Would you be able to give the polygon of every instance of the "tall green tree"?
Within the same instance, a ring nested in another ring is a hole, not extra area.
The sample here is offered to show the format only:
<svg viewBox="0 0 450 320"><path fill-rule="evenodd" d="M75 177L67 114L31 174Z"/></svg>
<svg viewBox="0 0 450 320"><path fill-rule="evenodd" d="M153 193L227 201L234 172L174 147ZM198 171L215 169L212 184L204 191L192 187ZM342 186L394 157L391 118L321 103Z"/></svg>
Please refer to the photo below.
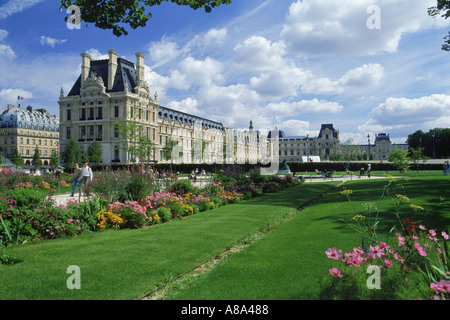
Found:
<svg viewBox="0 0 450 320"><path fill-rule="evenodd" d="M140 27L145 27L147 23L152 17L152 12L146 12L147 7L152 7L170 0L60 0L60 12L63 8L67 9L73 5L77 6L80 10L80 20L89 23L94 23L95 26L102 29L110 29L118 38L122 35L127 35L128 31L123 27L127 25L133 29ZM194 10L203 9L208 13L214 8L222 4L230 4L233 0L171 0L169 1L181 6L188 6ZM65 18L66 22L70 16L66 16Z"/></svg>
<svg viewBox="0 0 450 320"><path fill-rule="evenodd" d="M416 169L416 174L418 174L419 166L420 161L424 162L429 158L424 155L424 149L423 147L419 147L417 148L410 148L410 152L409 157L413 164Z"/></svg>
<svg viewBox="0 0 450 320"><path fill-rule="evenodd" d="M33 156L32 160L32 164L37 170L41 165L42 167L42 161L40 156L40 152L37 145L36 145Z"/></svg>
<svg viewBox="0 0 450 320"><path fill-rule="evenodd" d="M170 139L169 139L165 145L162 150L162 155L164 160L168 161L170 160L172 165L174 159L173 154L175 148L177 148L178 142L174 140ZM183 156L183 152L181 151L179 151L178 156L181 157Z"/></svg>
<svg viewBox="0 0 450 320"><path fill-rule="evenodd" d="M60 158L58 152L56 150L52 150L52 151L50 159L50 166L54 171L60 164Z"/></svg>
<svg viewBox="0 0 450 320"><path fill-rule="evenodd" d="M103 160L103 150L99 142L97 141L93 141L89 146L87 150L87 154L89 159L89 162L96 163L101 163Z"/></svg>
<svg viewBox="0 0 450 320"><path fill-rule="evenodd" d="M20 153L16 147L13 154L13 155L11 159L12 163L13 163L17 166L21 166L24 165L24 161ZM1 164L1 159L0 161ZM0 157L1 158L1 155Z"/></svg>
<svg viewBox="0 0 450 320"><path fill-rule="evenodd" d="M127 153L127 161L131 163L136 163L140 156L144 155L144 159L154 146L150 139L146 138L143 134L144 127L140 119L141 114L139 110L140 106L131 106L130 110L125 118L120 120L114 120L114 126L117 131L119 135L123 140L123 142L120 148Z"/></svg>
<svg viewBox="0 0 450 320"><path fill-rule="evenodd" d="M389 154L388 159L400 172L404 172L408 170L410 165L408 157L408 151L407 151L403 149L395 149L394 151Z"/></svg>
<svg viewBox="0 0 450 320"><path fill-rule="evenodd" d="M137 155L140 161L149 162L149 161L154 160L154 156L155 146L153 142L147 137L142 135L139 139L137 149Z"/></svg>
<svg viewBox="0 0 450 320"><path fill-rule="evenodd" d="M82 151L80 146L75 140L71 139L70 139L67 144L66 144L62 153L62 159L67 169L73 169L75 163L78 163L82 161Z"/></svg>

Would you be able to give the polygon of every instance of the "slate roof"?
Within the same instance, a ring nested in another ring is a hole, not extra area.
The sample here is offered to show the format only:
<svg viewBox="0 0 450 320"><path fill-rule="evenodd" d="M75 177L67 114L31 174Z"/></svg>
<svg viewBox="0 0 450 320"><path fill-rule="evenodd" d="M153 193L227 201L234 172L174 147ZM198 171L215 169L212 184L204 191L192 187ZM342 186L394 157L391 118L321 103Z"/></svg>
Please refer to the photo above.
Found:
<svg viewBox="0 0 450 320"><path fill-rule="evenodd" d="M123 92L125 87L123 83L127 83L130 91L137 86L137 80L136 71L133 63L127 60L122 58L117 58L117 69L114 78L113 86L111 90L106 89L106 92ZM96 76L101 77L106 88L107 87L109 70L108 69L108 59L101 60L92 60L91 65L90 72L94 72ZM73 96L80 95L81 83L81 75L80 75L72 88L67 96Z"/></svg>

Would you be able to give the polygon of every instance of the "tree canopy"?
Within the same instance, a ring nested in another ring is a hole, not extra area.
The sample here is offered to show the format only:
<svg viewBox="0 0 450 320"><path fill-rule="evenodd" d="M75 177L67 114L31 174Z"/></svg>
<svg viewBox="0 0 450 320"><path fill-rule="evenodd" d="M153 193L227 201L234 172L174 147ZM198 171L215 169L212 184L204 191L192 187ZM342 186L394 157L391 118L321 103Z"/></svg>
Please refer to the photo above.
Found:
<svg viewBox="0 0 450 320"><path fill-rule="evenodd" d="M433 17L441 16L442 17L446 19L450 17L450 0L437 0L437 2L436 6L435 6L428 8L428 14ZM442 50L446 51L450 51L450 31L444 38L445 42L442 46Z"/></svg>
<svg viewBox="0 0 450 320"><path fill-rule="evenodd" d="M152 17L152 12L146 12L147 7L159 5L163 2L171 2L181 6L188 6L194 10L203 9L208 13L214 8L222 4L230 4L233 0L60 0L61 5L60 10L64 8L68 9L72 6L77 6L80 10L80 22L83 21L87 23L94 23L96 27L103 29L111 29L114 35L118 37L129 34L123 25L127 25L133 29L140 27L145 27L147 23ZM66 21L69 19L66 16Z"/></svg>

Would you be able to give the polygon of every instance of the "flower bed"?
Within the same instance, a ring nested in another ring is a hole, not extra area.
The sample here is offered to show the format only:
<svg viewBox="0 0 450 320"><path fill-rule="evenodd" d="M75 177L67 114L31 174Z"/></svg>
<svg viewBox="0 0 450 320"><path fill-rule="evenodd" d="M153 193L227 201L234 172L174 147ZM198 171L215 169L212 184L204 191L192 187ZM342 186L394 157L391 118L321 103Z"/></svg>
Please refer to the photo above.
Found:
<svg viewBox="0 0 450 320"><path fill-rule="evenodd" d="M210 183L201 189L192 186L189 180L179 180L169 186L166 191L157 191L143 196L140 191L133 193L140 198L129 198L131 194L125 195L121 194L122 201L113 201L106 197L103 185L118 185L112 181L108 183L108 174L101 177L102 184L97 193L94 182L91 187L92 199L80 203L75 199L71 199L66 206L54 206L50 200L46 200L47 193L39 193L35 191L37 185L41 188L51 190L50 183L44 180L26 182L21 174L9 195L3 198L0 203L0 236L7 243L18 243L28 240L42 240L68 236L74 236L83 232L91 232L109 229L140 228L169 221L212 209L263 194L265 188L269 192L275 192L302 182L292 177L245 177L226 179ZM147 177L140 172L111 174L109 179L121 179L127 176L132 178L129 183L138 181L140 185L152 182L151 178ZM149 186L144 190L151 190Z"/></svg>

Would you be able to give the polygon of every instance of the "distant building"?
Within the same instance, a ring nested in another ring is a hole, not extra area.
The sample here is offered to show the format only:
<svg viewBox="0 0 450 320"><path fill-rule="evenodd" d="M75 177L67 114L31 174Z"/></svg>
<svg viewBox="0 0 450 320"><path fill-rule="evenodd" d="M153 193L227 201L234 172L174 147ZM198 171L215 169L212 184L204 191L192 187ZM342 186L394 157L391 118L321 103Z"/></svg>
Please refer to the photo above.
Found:
<svg viewBox="0 0 450 320"><path fill-rule="evenodd" d="M339 148L339 131L334 128L332 124L322 124L318 137L300 136L286 136L284 132L277 129L279 137L279 161L303 162L312 161L316 162L327 158ZM268 140L274 140L271 131L268 136Z"/></svg>
<svg viewBox="0 0 450 320"><path fill-rule="evenodd" d="M373 156L373 160L387 160L390 153L397 149L403 149L408 150L408 144L393 144L390 139L389 134L384 133L380 133L375 135L375 140L374 144L370 144L360 145L360 149L361 153L369 155L369 151Z"/></svg>
<svg viewBox="0 0 450 320"><path fill-rule="evenodd" d="M52 151L57 151L59 154L59 119L57 115L52 115L44 109L38 109L34 110L31 106L24 108L20 106L8 105L6 109L0 109L0 147L2 155L11 160L16 147L23 158L26 165L31 165L32 160L35 148L37 147L40 153L40 157L42 161L42 165L49 165Z"/></svg>

